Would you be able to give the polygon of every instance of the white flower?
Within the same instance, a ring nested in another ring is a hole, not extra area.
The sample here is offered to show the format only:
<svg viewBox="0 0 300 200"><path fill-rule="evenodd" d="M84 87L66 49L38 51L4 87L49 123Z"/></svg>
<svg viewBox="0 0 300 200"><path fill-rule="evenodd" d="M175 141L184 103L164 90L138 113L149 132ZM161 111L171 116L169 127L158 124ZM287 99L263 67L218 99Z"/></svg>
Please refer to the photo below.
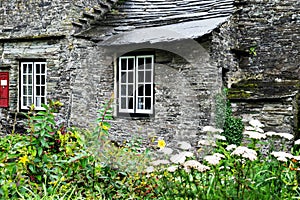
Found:
<svg viewBox="0 0 300 200"><path fill-rule="evenodd" d="M174 165L169 167L168 166L167 171L171 172L175 172L178 168L179 167Z"/></svg>
<svg viewBox="0 0 300 200"><path fill-rule="evenodd" d="M257 159L257 154L255 150L251 149L248 148L243 146L240 146L236 148L231 154L232 155L243 156L241 157L247 158L252 161L256 159Z"/></svg>
<svg viewBox="0 0 300 200"><path fill-rule="evenodd" d="M248 131L255 131L255 128L251 126L245 126L245 130Z"/></svg>
<svg viewBox="0 0 300 200"><path fill-rule="evenodd" d="M268 136L273 137L271 136L276 135L276 133L271 131L264 133Z"/></svg>
<svg viewBox="0 0 300 200"><path fill-rule="evenodd" d="M256 126L255 131L260 133L264 133L264 130L258 127L257 128Z"/></svg>
<svg viewBox="0 0 300 200"><path fill-rule="evenodd" d="M224 158L226 157L222 154L218 153L214 153L213 156L215 156L219 158Z"/></svg>
<svg viewBox="0 0 300 200"><path fill-rule="evenodd" d="M178 153L180 154L173 155L170 159L172 163L177 163L181 164L185 162L186 158L187 157L183 154L185 153Z"/></svg>
<svg viewBox="0 0 300 200"><path fill-rule="evenodd" d="M300 139L299 139L295 141L295 145L300 145Z"/></svg>
<svg viewBox="0 0 300 200"><path fill-rule="evenodd" d="M277 158L278 161L287 162L287 161L286 157L280 157L282 156L278 157Z"/></svg>
<svg viewBox="0 0 300 200"><path fill-rule="evenodd" d="M273 151L272 153L271 151L271 155L272 155L277 158L282 157L292 159L294 156L292 154L284 152L277 152Z"/></svg>
<svg viewBox="0 0 300 200"><path fill-rule="evenodd" d="M246 151L247 153L248 148L243 146L240 146L236 148L231 154L232 155L238 155L239 156L245 153Z"/></svg>
<svg viewBox="0 0 300 200"><path fill-rule="evenodd" d="M145 171L147 172L145 173L150 173L154 172L154 167L152 166L148 166L150 167L147 167Z"/></svg>
<svg viewBox="0 0 300 200"><path fill-rule="evenodd" d="M258 120L252 120L248 122L250 123L249 124L254 127L262 128L265 126Z"/></svg>
<svg viewBox="0 0 300 200"><path fill-rule="evenodd" d="M247 152L243 154L242 157L247 158L252 161L257 159L256 151L254 155L254 153Z"/></svg>
<svg viewBox="0 0 300 200"><path fill-rule="evenodd" d="M216 137L214 138L224 141L226 141L226 137L218 134L217 134L213 136Z"/></svg>
<svg viewBox="0 0 300 200"><path fill-rule="evenodd" d="M293 160L294 159L298 161L300 161L300 156L293 156Z"/></svg>
<svg viewBox="0 0 300 200"><path fill-rule="evenodd" d="M228 151L230 151L238 147L234 144L231 144L227 146L226 149Z"/></svg>
<svg viewBox="0 0 300 200"><path fill-rule="evenodd" d="M216 165L220 163L221 157L219 157L215 155L208 155L210 156L205 156L204 159L206 161L210 164L212 165Z"/></svg>
<svg viewBox="0 0 300 200"><path fill-rule="evenodd" d="M255 131L245 131L242 133L249 136L249 138L261 140L259 139L265 139L266 137L266 135L261 133L259 133Z"/></svg>
<svg viewBox="0 0 300 200"><path fill-rule="evenodd" d="M193 168L199 170L197 171L203 172L211 169L207 166L206 166L195 160L188 160L190 161L186 161L183 165L186 170L191 169Z"/></svg>
<svg viewBox="0 0 300 200"><path fill-rule="evenodd" d="M188 152L187 151L179 153L183 156L188 157L192 157L195 155L191 152Z"/></svg>
<svg viewBox="0 0 300 200"><path fill-rule="evenodd" d="M266 135L269 136L278 136L284 138L288 140L291 140L295 137L291 134L287 133L281 133L271 132L267 132Z"/></svg>
<svg viewBox="0 0 300 200"><path fill-rule="evenodd" d="M291 134L287 133L278 133L279 136L284 138L288 140L291 140L295 137Z"/></svg>

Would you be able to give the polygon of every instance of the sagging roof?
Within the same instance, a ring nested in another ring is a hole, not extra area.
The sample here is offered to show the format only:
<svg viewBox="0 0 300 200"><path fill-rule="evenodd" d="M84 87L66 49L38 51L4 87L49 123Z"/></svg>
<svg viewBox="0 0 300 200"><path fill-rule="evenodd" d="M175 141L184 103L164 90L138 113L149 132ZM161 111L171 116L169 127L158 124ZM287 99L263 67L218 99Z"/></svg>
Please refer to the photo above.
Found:
<svg viewBox="0 0 300 200"><path fill-rule="evenodd" d="M109 13L107 13L104 19L97 20L90 29L77 34L78 37L84 37L96 41L102 41L101 43L105 45L115 45L135 43L171 41L180 39L197 38L209 32L228 19L234 10L233 1L235 0L127 0L124 4L118 7L118 10L113 10Z"/></svg>

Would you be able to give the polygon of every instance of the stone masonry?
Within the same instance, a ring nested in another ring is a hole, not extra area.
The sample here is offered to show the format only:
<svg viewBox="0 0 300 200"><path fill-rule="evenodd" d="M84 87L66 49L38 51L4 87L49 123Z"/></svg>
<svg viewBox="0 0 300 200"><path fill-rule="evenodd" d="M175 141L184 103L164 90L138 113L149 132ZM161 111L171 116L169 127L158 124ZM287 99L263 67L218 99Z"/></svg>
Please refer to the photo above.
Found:
<svg viewBox="0 0 300 200"><path fill-rule="evenodd" d="M19 69L20 61L29 60L45 60L48 66L47 81L47 98L58 99L64 103L59 120L70 126L90 127L94 125L98 108L115 92L114 67L117 58L125 53L143 49L155 54L155 117L143 119L127 119L116 116L112 123L113 137L122 140L135 134L147 137L153 135L169 138L173 137L195 139L203 126L213 123L214 94L221 89L222 84L230 89L228 96L232 103L234 113L246 119L254 118L260 120L265 126L265 130L292 132L299 138L299 102L300 68L299 64L300 10L300 2L296 0L269 1L265 0L221 0L214 2L196 2L201 11L195 10L193 1L174 1L155 2L162 5L157 12L161 10L164 18L169 9L175 9L167 24L180 24L182 20L173 13L190 11L190 15L182 15L184 21L231 16L226 22L201 37L174 41L161 41L155 44L148 42L144 44L124 44L110 48L101 43L104 39L135 28L149 27L149 21L145 18L130 28L127 19L136 17L134 12L126 17L122 12L130 12L131 4L142 17L148 16L155 22L160 23L155 17L147 15L147 9L139 12L138 8L151 5L142 1L132 0L126 1L125 6L116 7L116 0L99 1L91 0L14 0L10 1L0 1L0 71L8 71L10 76L9 101L9 108L0 108L2 132L10 133L14 123L21 127L24 119L20 114L19 99L20 73ZM185 40L195 42L202 48L178 52ZM81 34L93 27L102 31L99 37ZM207 16L198 16L200 12L207 12ZM112 27L104 22L113 22ZM117 27L121 19L122 27Z"/></svg>

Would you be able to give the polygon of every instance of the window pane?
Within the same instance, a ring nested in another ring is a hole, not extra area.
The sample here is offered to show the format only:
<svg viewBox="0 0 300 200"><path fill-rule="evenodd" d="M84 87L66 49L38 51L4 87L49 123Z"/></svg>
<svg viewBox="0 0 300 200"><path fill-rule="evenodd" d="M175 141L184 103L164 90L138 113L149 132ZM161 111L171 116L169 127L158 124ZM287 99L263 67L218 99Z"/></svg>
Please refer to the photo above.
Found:
<svg viewBox="0 0 300 200"><path fill-rule="evenodd" d="M144 60L146 60L146 64L148 64L152 63L152 57L148 57Z"/></svg>
<svg viewBox="0 0 300 200"><path fill-rule="evenodd" d="M32 86L28 86L28 95L32 95Z"/></svg>
<svg viewBox="0 0 300 200"><path fill-rule="evenodd" d="M151 96L151 84L145 84L145 96Z"/></svg>
<svg viewBox="0 0 300 200"><path fill-rule="evenodd" d="M28 75L28 84L32 84L32 75Z"/></svg>
<svg viewBox="0 0 300 200"><path fill-rule="evenodd" d="M133 96L133 91L134 93L133 89L133 85L128 85L128 96Z"/></svg>
<svg viewBox="0 0 300 200"><path fill-rule="evenodd" d="M44 96L45 96L45 86L42 86L41 89L41 95Z"/></svg>
<svg viewBox="0 0 300 200"><path fill-rule="evenodd" d="M42 75L41 78L41 84L45 84L46 80L46 76L44 75Z"/></svg>
<svg viewBox="0 0 300 200"><path fill-rule="evenodd" d="M41 102L42 104L46 104L46 98L45 97L41 97Z"/></svg>
<svg viewBox="0 0 300 200"><path fill-rule="evenodd" d="M138 96L144 96L144 85L139 84L138 89Z"/></svg>
<svg viewBox="0 0 300 200"><path fill-rule="evenodd" d="M121 59L121 70L127 70L127 59Z"/></svg>
<svg viewBox="0 0 300 200"><path fill-rule="evenodd" d="M144 82L152 82L152 75L151 71L146 71L145 74L146 78L145 76L146 81Z"/></svg>
<svg viewBox="0 0 300 200"><path fill-rule="evenodd" d="M134 79L133 72L128 72L128 83L133 83L134 81Z"/></svg>
<svg viewBox="0 0 300 200"><path fill-rule="evenodd" d="M126 98L121 98L121 109L126 109L127 108L126 105Z"/></svg>
<svg viewBox="0 0 300 200"><path fill-rule="evenodd" d="M36 105L37 107L41 107L41 97L36 97Z"/></svg>
<svg viewBox="0 0 300 200"><path fill-rule="evenodd" d="M133 70L134 66L135 62L134 64L134 58L128 58L128 70Z"/></svg>
<svg viewBox="0 0 300 200"><path fill-rule="evenodd" d="M139 71L138 74L138 82L144 82L144 71Z"/></svg>
<svg viewBox="0 0 300 200"><path fill-rule="evenodd" d="M41 94L39 85L37 88L36 86L36 95L40 95Z"/></svg>
<svg viewBox="0 0 300 200"><path fill-rule="evenodd" d="M138 98L138 109L144 109L144 105L143 98Z"/></svg>
<svg viewBox="0 0 300 200"><path fill-rule="evenodd" d="M32 64L28 64L27 73L32 73Z"/></svg>
<svg viewBox="0 0 300 200"><path fill-rule="evenodd" d="M36 64L36 73L39 74L40 72L40 64Z"/></svg>
<svg viewBox="0 0 300 200"><path fill-rule="evenodd" d="M151 98L145 98L145 109L150 110L151 110Z"/></svg>
<svg viewBox="0 0 300 200"><path fill-rule="evenodd" d="M32 97L28 97L27 100L27 105L29 106L33 104Z"/></svg>
<svg viewBox="0 0 300 200"><path fill-rule="evenodd" d="M27 75L23 75L23 83L26 84L27 84Z"/></svg>
<svg viewBox="0 0 300 200"><path fill-rule="evenodd" d="M127 73L123 72L121 74L121 83L126 83L126 74Z"/></svg>
<svg viewBox="0 0 300 200"><path fill-rule="evenodd" d="M139 71L140 69L144 69L144 58L138 58L138 67Z"/></svg>
<svg viewBox="0 0 300 200"><path fill-rule="evenodd" d="M121 94L122 96L126 96L126 85L122 85L121 88Z"/></svg>
<svg viewBox="0 0 300 200"><path fill-rule="evenodd" d="M36 84L40 84L40 76L38 76L40 75L36 76Z"/></svg>
<svg viewBox="0 0 300 200"><path fill-rule="evenodd" d="M133 109L133 97L129 97L131 98L128 98L129 102L128 108L131 109Z"/></svg>
<svg viewBox="0 0 300 200"><path fill-rule="evenodd" d="M29 105L27 103L27 97L25 96L23 96L23 105L25 106Z"/></svg>
<svg viewBox="0 0 300 200"><path fill-rule="evenodd" d="M129 58L128 61L128 70L133 70L134 68L134 59L133 58Z"/></svg>
<svg viewBox="0 0 300 200"><path fill-rule="evenodd" d="M46 70L46 65L45 64L41 64L41 73L44 74L45 74Z"/></svg>
<svg viewBox="0 0 300 200"><path fill-rule="evenodd" d="M151 68L152 70L152 64L146 64L146 69L150 70Z"/></svg>
<svg viewBox="0 0 300 200"><path fill-rule="evenodd" d="M27 73L27 64L24 64L23 67L23 73Z"/></svg>
<svg viewBox="0 0 300 200"><path fill-rule="evenodd" d="M27 86L23 86L23 95L27 95Z"/></svg>

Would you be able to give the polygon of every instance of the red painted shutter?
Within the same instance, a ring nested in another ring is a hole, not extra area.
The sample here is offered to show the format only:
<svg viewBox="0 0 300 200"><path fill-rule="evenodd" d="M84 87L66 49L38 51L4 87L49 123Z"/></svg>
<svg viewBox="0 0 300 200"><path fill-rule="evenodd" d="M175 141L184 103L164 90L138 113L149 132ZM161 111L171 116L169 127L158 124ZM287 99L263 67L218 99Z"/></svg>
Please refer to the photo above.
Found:
<svg viewBox="0 0 300 200"><path fill-rule="evenodd" d="M0 107L5 107L5 108L9 106L9 72L0 72Z"/></svg>

